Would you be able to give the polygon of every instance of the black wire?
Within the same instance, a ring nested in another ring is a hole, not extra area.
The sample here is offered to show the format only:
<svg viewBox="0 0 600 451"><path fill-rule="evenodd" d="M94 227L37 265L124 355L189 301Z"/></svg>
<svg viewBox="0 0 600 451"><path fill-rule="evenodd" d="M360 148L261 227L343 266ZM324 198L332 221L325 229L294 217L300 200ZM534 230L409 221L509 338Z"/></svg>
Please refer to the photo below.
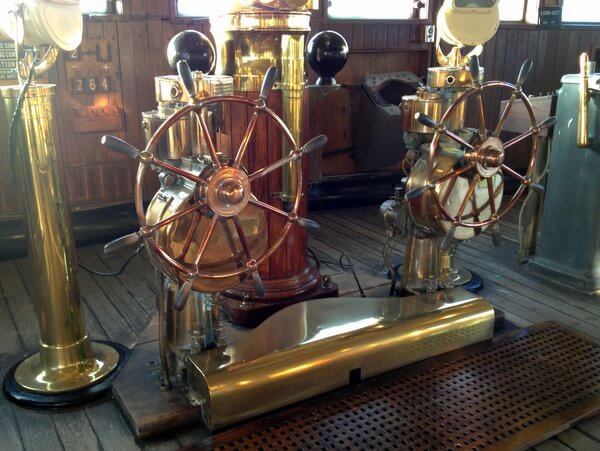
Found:
<svg viewBox="0 0 600 451"><path fill-rule="evenodd" d="M357 275L352 261L349 256L345 253L341 253L339 260L340 267L345 270L349 269L352 273L358 287L361 297L365 298L366 296L363 290ZM348 262L348 266L344 266L343 261L344 256L346 258Z"/></svg>
<svg viewBox="0 0 600 451"><path fill-rule="evenodd" d="M315 252L309 246L308 248L309 254L314 260L318 271L322 264L338 267L345 271L350 271L354 278L361 296L361 297L365 298L366 296L363 289L354 267L353 263L349 256L345 252L341 252L338 262L334 261L319 259ZM342 261L345 257L348 262L347 265Z"/></svg>
<svg viewBox="0 0 600 451"><path fill-rule="evenodd" d="M141 244L132 254L127 257L127 258L118 270L113 272L102 272L91 269L86 266L80 262L78 263L79 267L88 272L94 275L105 277L113 277L122 274L131 261L138 255L143 248L145 244Z"/></svg>
<svg viewBox="0 0 600 451"><path fill-rule="evenodd" d="M308 250L315 262L317 271L320 271L321 265L321 263L318 257L314 251L309 247L308 246Z"/></svg>
<svg viewBox="0 0 600 451"><path fill-rule="evenodd" d="M15 167L16 143L15 142L22 108L27 92L32 82L35 72L34 68L39 58L36 55L31 65L27 79L20 91L14 111L11 120L9 131L9 162L14 174L16 174ZM18 66L16 70L19 70Z"/></svg>
<svg viewBox="0 0 600 451"><path fill-rule="evenodd" d="M391 262L389 258L389 251L391 247L390 245L393 238L389 238L384 248L383 253L383 258L386 265L390 274L391 279L391 283L389 295L390 297L396 295L397 279L397 275L396 270Z"/></svg>

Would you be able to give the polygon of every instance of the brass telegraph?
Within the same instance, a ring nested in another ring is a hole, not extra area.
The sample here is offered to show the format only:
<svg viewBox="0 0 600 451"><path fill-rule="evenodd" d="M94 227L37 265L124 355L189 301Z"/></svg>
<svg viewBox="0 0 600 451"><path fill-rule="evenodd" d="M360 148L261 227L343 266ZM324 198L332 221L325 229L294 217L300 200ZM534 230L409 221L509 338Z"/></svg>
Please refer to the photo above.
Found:
<svg viewBox="0 0 600 451"><path fill-rule="evenodd" d="M8 2L0 7L0 29L15 40L19 85L0 87L3 115L10 123L9 156L21 198L22 212L27 229L29 255L33 268L32 276L35 288L35 299L40 335L40 351L28 357L11 370L5 380L4 388L9 399L28 404L56 406L82 401L99 390L97 385L104 383L119 364L119 353L112 345L90 342L87 335L81 305L69 208L65 197L63 177L59 167L60 154L55 119L55 85L37 83L36 78L40 77L52 67L60 50L72 51L80 44L82 36L82 20L78 1L67 0L61 1L39 0Z"/></svg>

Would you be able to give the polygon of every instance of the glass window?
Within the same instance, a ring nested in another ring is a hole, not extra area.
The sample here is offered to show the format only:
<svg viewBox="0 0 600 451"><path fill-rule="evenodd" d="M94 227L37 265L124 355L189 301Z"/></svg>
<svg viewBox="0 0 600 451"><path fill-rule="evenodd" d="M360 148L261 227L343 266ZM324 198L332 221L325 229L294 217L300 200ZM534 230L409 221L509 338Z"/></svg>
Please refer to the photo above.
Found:
<svg viewBox="0 0 600 451"><path fill-rule="evenodd" d="M177 15L185 17L209 17L212 11L215 7L215 4L221 0L177 0Z"/></svg>
<svg viewBox="0 0 600 451"><path fill-rule="evenodd" d="M562 15L562 21L568 23L600 23L600 3L596 0L591 1L589 0L564 0Z"/></svg>
<svg viewBox="0 0 600 451"><path fill-rule="evenodd" d="M518 22L523 21L525 9L525 0L500 0L499 5L500 15L501 21L509 21Z"/></svg>
<svg viewBox="0 0 600 451"><path fill-rule="evenodd" d="M538 10L539 0L499 0L499 7L501 21L520 22L526 21L526 23L537 24L538 20Z"/></svg>
<svg viewBox="0 0 600 451"><path fill-rule="evenodd" d="M80 9L83 14L109 14L109 0L80 0Z"/></svg>
<svg viewBox="0 0 600 451"><path fill-rule="evenodd" d="M420 8L415 12L415 6L416 2L411 0L329 0L328 7L328 13L329 17L339 19L368 19L391 20L398 20L416 18L423 19L427 17L427 7ZM427 2L419 2L427 4Z"/></svg>
<svg viewBox="0 0 600 451"><path fill-rule="evenodd" d="M94 15L122 14L122 0L80 0L80 9L83 14Z"/></svg>

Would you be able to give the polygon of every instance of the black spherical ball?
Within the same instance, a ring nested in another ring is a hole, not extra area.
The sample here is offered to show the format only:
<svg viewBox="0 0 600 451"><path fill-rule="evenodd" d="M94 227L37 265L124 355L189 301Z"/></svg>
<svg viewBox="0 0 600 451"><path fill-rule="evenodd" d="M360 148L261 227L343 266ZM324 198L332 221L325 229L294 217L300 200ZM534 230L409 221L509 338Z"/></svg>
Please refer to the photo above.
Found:
<svg viewBox="0 0 600 451"><path fill-rule="evenodd" d="M168 62L172 69L176 69L178 61L184 60L187 61L192 71L200 71L206 74L212 71L214 67L216 52L211 42L208 37L200 32L193 30L186 30L175 35L170 41L167 48L167 54Z"/></svg>
<svg viewBox="0 0 600 451"><path fill-rule="evenodd" d="M331 30L327 30L316 34L308 43L306 56L309 64L319 76L317 83L319 85L329 85L336 84L335 77L340 70L344 67L348 59L349 47L345 38L340 34Z"/></svg>

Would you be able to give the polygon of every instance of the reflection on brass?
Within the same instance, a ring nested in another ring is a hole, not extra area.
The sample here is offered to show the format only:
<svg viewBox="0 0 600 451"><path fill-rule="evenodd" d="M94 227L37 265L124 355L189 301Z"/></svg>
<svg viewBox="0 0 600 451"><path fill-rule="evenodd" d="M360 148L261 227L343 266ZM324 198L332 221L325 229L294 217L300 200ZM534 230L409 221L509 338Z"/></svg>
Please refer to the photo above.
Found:
<svg viewBox="0 0 600 451"><path fill-rule="evenodd" d="M119 357L117 352L108 346L90 343L87 336L81 306L69 211L64 202L63 180L58 164L58 138L54 120L55 112L54 105L55 85L32 85L29 89L23 105L15 154L15 176L22 199L23 213L28 232L28 248L33 267L30 276L34 282L36 294L35 298L40 330L40 352L31 356L19 365L15 375L17 382L27 390L47 394L73 391L92 385L108 375L118 364ZM10 116L14 110L21 86L0 87L5 117Z"/></svg>
<svg viewBox="0 0 600 451"><path fill-rule="evenodd" d="M208 149L202 129L192 115L188 115L178 120L167 132L156 148L155 155L161 158L176 160L194 155L208 155ZM168 75L155 77L155 92L157 103L157 110L142 113L142 124L147 142L170 115L188 104L190 99L178 76ZM225 76L206 75L199 72L193 73L196 84L197 99L212 96L225 96L233 94L233 77ZM216 141L216 123L223 123L223 117L226 111L222 108L215 110L204 109L201 113L212 135L213 141Z"/></svg>
<svg viewBox="0 0 600 451"><path fill-rule="evenodd" d="M157 244L174 256L184 256L182 263L193 264L210 221L206 216L197 213L182 218L158 230L155 237ZM244 267L245 257L239 238L231 221L219 221L215 229L213 237L208 245L200 267L201 271L210 273L216 276ZM146 213L147 224L154 224L189 207L194 200L194 186L180 181L172 185L165 184L163 178L163 184L150 203ZM267 235L263 232L268 228L266 216L263 210L251 205L246 205L240 214L239 219L245 233L252 255L263 255L268 247ZM195 291L213 293L226 290L242 281L242 275L231 278L195 279L194 286ZM151 252L149 254L155 266L174 281L181 279L178 271ZM193 233L192 237L187 236L190 229ZM196 173L203 172L196 169Z"/></svg>
<svg viewBox="0 0 600 451"><path fill-rule="evenodd" d="M210 429L216 429L349 384L350 372L364 379L428 358L492 338L495 312L489 303L478 297L460 289L454 290L406 298L363 299L341 298L299 303L275 314L254 330L238 332L236 340L231 344L189 356L187 361L190 386L202 402L203 417Z"/></svg>
<svg viewBox="0 0 600 451"><path fill-rule="evenodd" d="M301 6L294 10L285 9L277 10L281 2L277 2L262 10L242 7L232 12L211 18L211 30L217 46L217 62L216 73L234 76L235 91L259 91L264 74L269 67L274 66L279 70L280 78L279 86L282 91L282 104L283 118L297 143L302 142L303 97L305 82L304 53L305 49L305 36L310 30L310 13ZM297 182L294 167L299 162L293 162L283 168L282 199L287 202L294 200ZM287 156L291 149L285 143L282 150L283 156ZM295 2L304 5L310 2Z"/></svg>
<svg viewBox="0 0 600 451"><path fill-rule="evenodd" d="M462 67L433 67L428 69L427 86L431 89L442 89L465 90L471 88L473 83L472 77L470 72L467 68L460 66ZM484 73L484 68L480 68L480 80L483 79Z"/></svg>
<svg viewBox="0 0 600 451"><path fill-rule="evenodd" d="M464 55L463 56L461 48L457 46L453 46L450 51L446 54L441 47L439 33L436 44L436 54L437 60L440 66L449 67L459 67L467 65L472 57L481 55L483 49L483 45L478 45Z"/></svg>
<svg viewBox="0 0 600 451"><path fill-rule="evenodd" d="M407 203L411 217L417 226L423 230L443 236L447 233L452 224L443 215L433 196L437 194L443 201L443 206L448 210L455 213L462 203L471 180L465 176L460 176L453 180L435 185L435 189L426 192L417 198ZM485 218L491 215L487 183L481 182L476 186L472 196L473 200L464 211L464 218L472 218L475 210L479 212L480 217ZM446 152L446 155L439 155L436 159L437 163L432 175L432 179L437 180L453 172L456 164L461 158L461 153ZM407 183L407 192L428 184L427 162L421 158L414 166ZM504 192L502 173L496 173L491 177L495 195L495 205L501 205ZM472 238L488 228L484 227L480 230L464 227L458 227L455 236L456 240L464 240Z"/></svg>
<svg viewBox="0 0 600 451"><path fill-rule="evenodd" d="M582 53L580 57L580 75L581 79L580 84L578 117L577 138L577 146L580 148L589 148L591 145L589 134L589 106L588 106L590 98L589 87L589 74L593 72L595 63L589 62L589 57L587 53Z"/></svg>

